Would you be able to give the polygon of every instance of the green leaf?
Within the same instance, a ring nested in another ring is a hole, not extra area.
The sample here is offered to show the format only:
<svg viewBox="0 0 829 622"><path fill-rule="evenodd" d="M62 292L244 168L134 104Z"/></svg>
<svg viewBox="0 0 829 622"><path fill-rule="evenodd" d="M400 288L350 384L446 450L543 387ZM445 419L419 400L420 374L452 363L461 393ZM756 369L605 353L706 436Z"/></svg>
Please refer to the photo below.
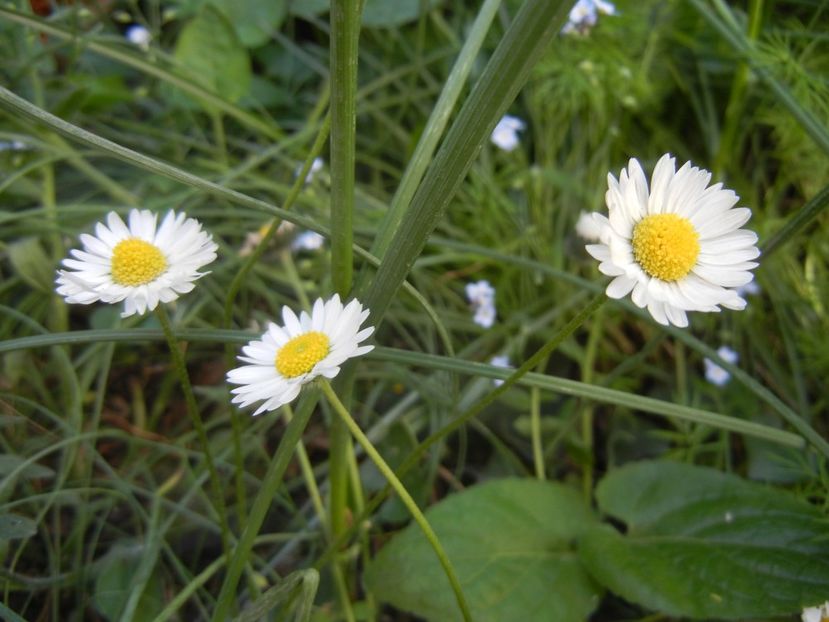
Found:
<svg viewBox="0 0 829 622"><path fill-rule="evenodd" d="M242 45L248 48L258 47L268 42L281 25L286 13L285 0L210 0L210 3L221 11L233 26L237 36Z"/></svg>
<svg viewBox="0 0 829 622"><path fill-rule="evenodd" d="M35 535L37 531L37 526L34 521L26 517L15 514L0 514L0 540L24 539Z"/></svg>
<svg viewBox="0 0 829 622"><path fill-rule="evenodd" d="M130 597L133 587L133 581L140 567L146 548L142 545L127 545L122 543L115 545L105 557L95 584L94 603L98 612L109 620L118 620ZM159 575L152 573L141 596L132 622L150 622L163 609L163 586Z"/></svg>
<svg viewBox="0 0 829 622"><path fill-rule="evenodd" d="M209 90L222 94L227 101L236 102L248 92L251 79L250 61L247 52L242 46L233 28L219 11L212 6L206 5L183 29L177 41L174 56L181 73ZM177 91L169 90L170 96L174 101L180 102L181 94Z"/></svg>
<svg viewBox="0 0 829 622"><path fill-rule="evenodd" d="M420 0L365 0L362 18L362 24L367 27L396 27L417 20L423 12L432 8L439 3L435 0L426 1Z"/></svg>
<svg viewBox="0 0 829 622"><path fill-rule="evenodd" d="M51 468L35 463L30 463L17 476L27 479L50 478L54 476L54 472ZM8 477L18 466L27 459L20 456L12 454L0 454L0 478Z"/></svg>
<svg viewBox="0 0 829 622"><path fill-rule="evenodd" d="M582 622L596 606L599 590L583 570L571 546L572 541L597 520L577 493L560 485L525 479L503 479L479 485L451 496L428 510L426 515L455 567L475 620L479 622L501 622L505 620ZM365 579L369 588L379 599L433 621L445 622L460 619L453 593L432 549L418 528L412 525L393 538L367 568Z"/></svg>
<svg viewBox="0 0 829 622"><path fill-rule="evenodd" d="M580 541L580 557L594 577L623 598L668 615L704 619L741 619L791 614L808 605L826 600L829 583L829 523L816 508L784 492L711 469L691 465L662 462L644 462L620 468L606 477L597 488L598 506L606 513L625 522L628 529L626 537L607 527L591 529Z"/></svg>
<svg viewBox="0 0 829 622"><path fill-rule="evenodd" d="M7 248L9 259L16 274L20 276L28 285L44 293L52 293L55 274L54 262L49 258L37 238L28 238L11 244Z"/></svg>

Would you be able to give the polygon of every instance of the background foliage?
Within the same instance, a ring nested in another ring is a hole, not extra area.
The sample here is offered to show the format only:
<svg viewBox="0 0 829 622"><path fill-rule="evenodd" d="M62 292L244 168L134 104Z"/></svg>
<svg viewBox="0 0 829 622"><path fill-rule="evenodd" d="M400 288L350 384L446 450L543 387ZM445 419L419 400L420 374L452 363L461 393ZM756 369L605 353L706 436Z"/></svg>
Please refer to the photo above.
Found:
<svg viewBox="0 0 829 622"><path fill-rule="evenodd" d="M434 311L439 323L405 290L393 297L375 341L384 346L355 371L353 413L392 466L398 467L421 442L493 389L491 357L507 353L516 367L563 326L604 283L573 228L580 212L603 209L606 174L638 156L648 170L664 151L711 170L750 205L762 245L786 230L793 236L762 258L746 312L694 315L688 331L665 330L627 303L607 304L527 379L504 393L458 433L441 440L402 480L427 513L457 566L477 619L509 620L558 619L645 619L654 613L680 618L791 619L802 607L829 599L826 456L790 435L763 440L703 421L700 412L721 414L736 422L792 430L784 411L827 436L829 238L825 236L829 99L826 7L821 2L621 2L584 36L554 36L508 112L527 121L518 150L507 153L485 143L407 278ZM206 471L165 349L154 316L120 321L117 308L67 306L53 294L54 269L83 232L110 209L183 210L202 221L221 247L211 275L171 310L176 327L186 332L189 368L225 489L233 534L243 527L284 428L282 412L251 418L229 407L222 342L242 342L287 304L295 308L332 291L329 249L291 250L294 233L278 233L248 275L231 311L231 333L220 333L228 288L242 265L246 237L271 221L267 210L162 174L152 174L16 113L6 105L0 119L0 339L11 340L70 331L117 329L100 340L81 334L72 346L2 347L0 493L1 616L31 620L209 620L225 572L217 516L206 491ZM270 205L283 206L322 126L329 103L328 2L155 1L0 7L0 73L5 88L78 127ZM365 1L359 51L354 242L370 249L480 7L478 2ZM321 402L301 440L309 463L292 462L249 559L238 603L249 619L312 614L315 620L346 619L327 566L333 553L315 511L308 473L327 492L330 409ZM459 615L433 557L394 497L365 517L352 497L355 526L343 552L356 617L449 620ZM462 104L486 68L520 3L504 1L459 91ZM291 212L325 228L332 189L328 163L298 194ZM490 330L474 325L463 286L482 278L496 287L497 322ZM724 387L706 381L702 359L722 344L737 350L741 359ZM386 484L360 453L359 482L370 497ZM145 49L124 37L131 23L147 27L153 38ZM710 598L721 577L746 599ZM358 254L357 282L368 288L376 272ZM653 496L630 508L635 491ZM764 546L744 549L762 533ZM504 585L530 567L526 580ZM523 556L545 550L531 565ZM674 514L654 515L662 503Z"/></svg>

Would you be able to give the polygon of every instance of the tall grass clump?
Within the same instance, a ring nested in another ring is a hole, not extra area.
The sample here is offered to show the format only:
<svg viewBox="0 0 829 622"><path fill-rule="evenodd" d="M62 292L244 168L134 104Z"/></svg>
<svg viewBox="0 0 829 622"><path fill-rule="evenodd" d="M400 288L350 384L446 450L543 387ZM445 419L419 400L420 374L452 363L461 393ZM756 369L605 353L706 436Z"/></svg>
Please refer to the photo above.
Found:
<svg viewBox="0 0 829 622"><path fill-rule="evenodd" d="M827 328L829 153L827 14L821 3L629 2L536 0L268 2L149 0L139 3L14 3L0 7L0 220L0 497L1 619L15 621L314 620L540 621L829 619Z"/></svg>

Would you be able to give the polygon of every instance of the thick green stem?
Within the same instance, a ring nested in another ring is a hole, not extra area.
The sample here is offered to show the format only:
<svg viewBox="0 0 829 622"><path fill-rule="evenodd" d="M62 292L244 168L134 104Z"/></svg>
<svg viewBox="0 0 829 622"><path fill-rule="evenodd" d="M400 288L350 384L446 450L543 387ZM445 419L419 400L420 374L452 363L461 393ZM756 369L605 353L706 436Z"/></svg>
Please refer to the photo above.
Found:
<svg viewBox="0 0 829 622"><path fill-rule="evenodd" d="M169 346L174 369L179 379L184 396L188 413L196 431L203 451L211 482L213 502L219 518L223 549L229 560L230 553L230 532L228 522L227 511L221 485L215 465L205 428L192 389L183 354L175 337L169 317L163 304L156 306L156 313Z"/></svg>
<svg viewBox="0 0 829 622"><path fill-rule="evenodd" d="M226 576L217 600L217 605L211 620L215 622L225 622L231 618L230 612L236 602L236 587L247 562L256 537L279 487L286 469L313 412L317 397L308 394L285 430L252 507L240 538L230 562Z"/></svg>
<svg viewBox="0 0 829 622"><path fill-rule="evenodd" d="M324 393L337 414L377 467L400 498L422 530L425 536L435 552L449 581L464 619L470 621L471 615L455 571L435 533L414 500L401 482L351 416L327 381L323 379L320 384Z"/></svg>
<svg viewBox="0 0 829 622"><path fill-rule="evenodd" d="M356 106L358 52L358 42L360 26L360 5L353 0L332 0L330 11L331 39L330 50L331 78L331 137L330 148L332 189L331 194L331 248L332 280L335 291L343 297L347 296L351 289L353 265L353 220L355 173Z"/></svg>

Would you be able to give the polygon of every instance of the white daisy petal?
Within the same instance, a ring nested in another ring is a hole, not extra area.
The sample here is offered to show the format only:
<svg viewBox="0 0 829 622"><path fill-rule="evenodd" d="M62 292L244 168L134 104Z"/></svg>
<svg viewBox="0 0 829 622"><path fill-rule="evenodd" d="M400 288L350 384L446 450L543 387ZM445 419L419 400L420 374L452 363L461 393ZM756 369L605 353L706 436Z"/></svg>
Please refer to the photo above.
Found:
<svg viewBox="0 0 829 622"><path fill-rule="evenodd" d="M673 156L665 154L657 161L649 187L638 160L632 158L617 178L608 173L608 189L605 196L608 212L606 222L598 214L593 218L601 226L597 237L601 244L588 244L585 250L599 262L599 272L615 278L607 285L606 294L613 299L631 295L632 302L641 308L647 308L656 322L684 327L688 325L687 311L718 312L721 307L738 310L747 304L736 290L751 282L759 253L756 233L739 228L752 216L750 209L734 207L739 199L735 193L718 183L710 186L711 174L687 162L677 170Z"/></svg>
<svg viewBox="0 0 829 622"><path fill-rule="evenodd" d="M67 303L89 304L98 301L109 303L125 302L122 317L154 310L159 303L170 302L193 289L193 282L204 275L199 269L216 258L217 246L196 220L170 211L157 232L157 216L152 211L133 209L128 216L129 227L116 212L110 212L106 218L106 224L98 222L95 227L95 236L83 233L80 237L84 250L73 249L69 252L73 259L65 259L62 263L68 270L59 270L56 281L58 293L66 298Z"/></svg>
<svg viewBox="0 0 829 622"><path fill-rule="evenodd" d="M334 378L340 372L340 365L348 359L363 355L374 348L370 345L358 345L373 333L374 327L359 328L369 315L358 300L352 300L344 308L336 294L326 302L319 298L314 302L311 314L301 312L299 318L289 307L282 307L283 327L270 322L267 331L261 338L250 342L242 348L243 355L238 357L241 362L250 363L231 370L226 374L229 383L239 385L231 390L233 403L243 408L258 402L262 402L253 414L274 410L295 399L304 385L318 377Z"/></svg>

